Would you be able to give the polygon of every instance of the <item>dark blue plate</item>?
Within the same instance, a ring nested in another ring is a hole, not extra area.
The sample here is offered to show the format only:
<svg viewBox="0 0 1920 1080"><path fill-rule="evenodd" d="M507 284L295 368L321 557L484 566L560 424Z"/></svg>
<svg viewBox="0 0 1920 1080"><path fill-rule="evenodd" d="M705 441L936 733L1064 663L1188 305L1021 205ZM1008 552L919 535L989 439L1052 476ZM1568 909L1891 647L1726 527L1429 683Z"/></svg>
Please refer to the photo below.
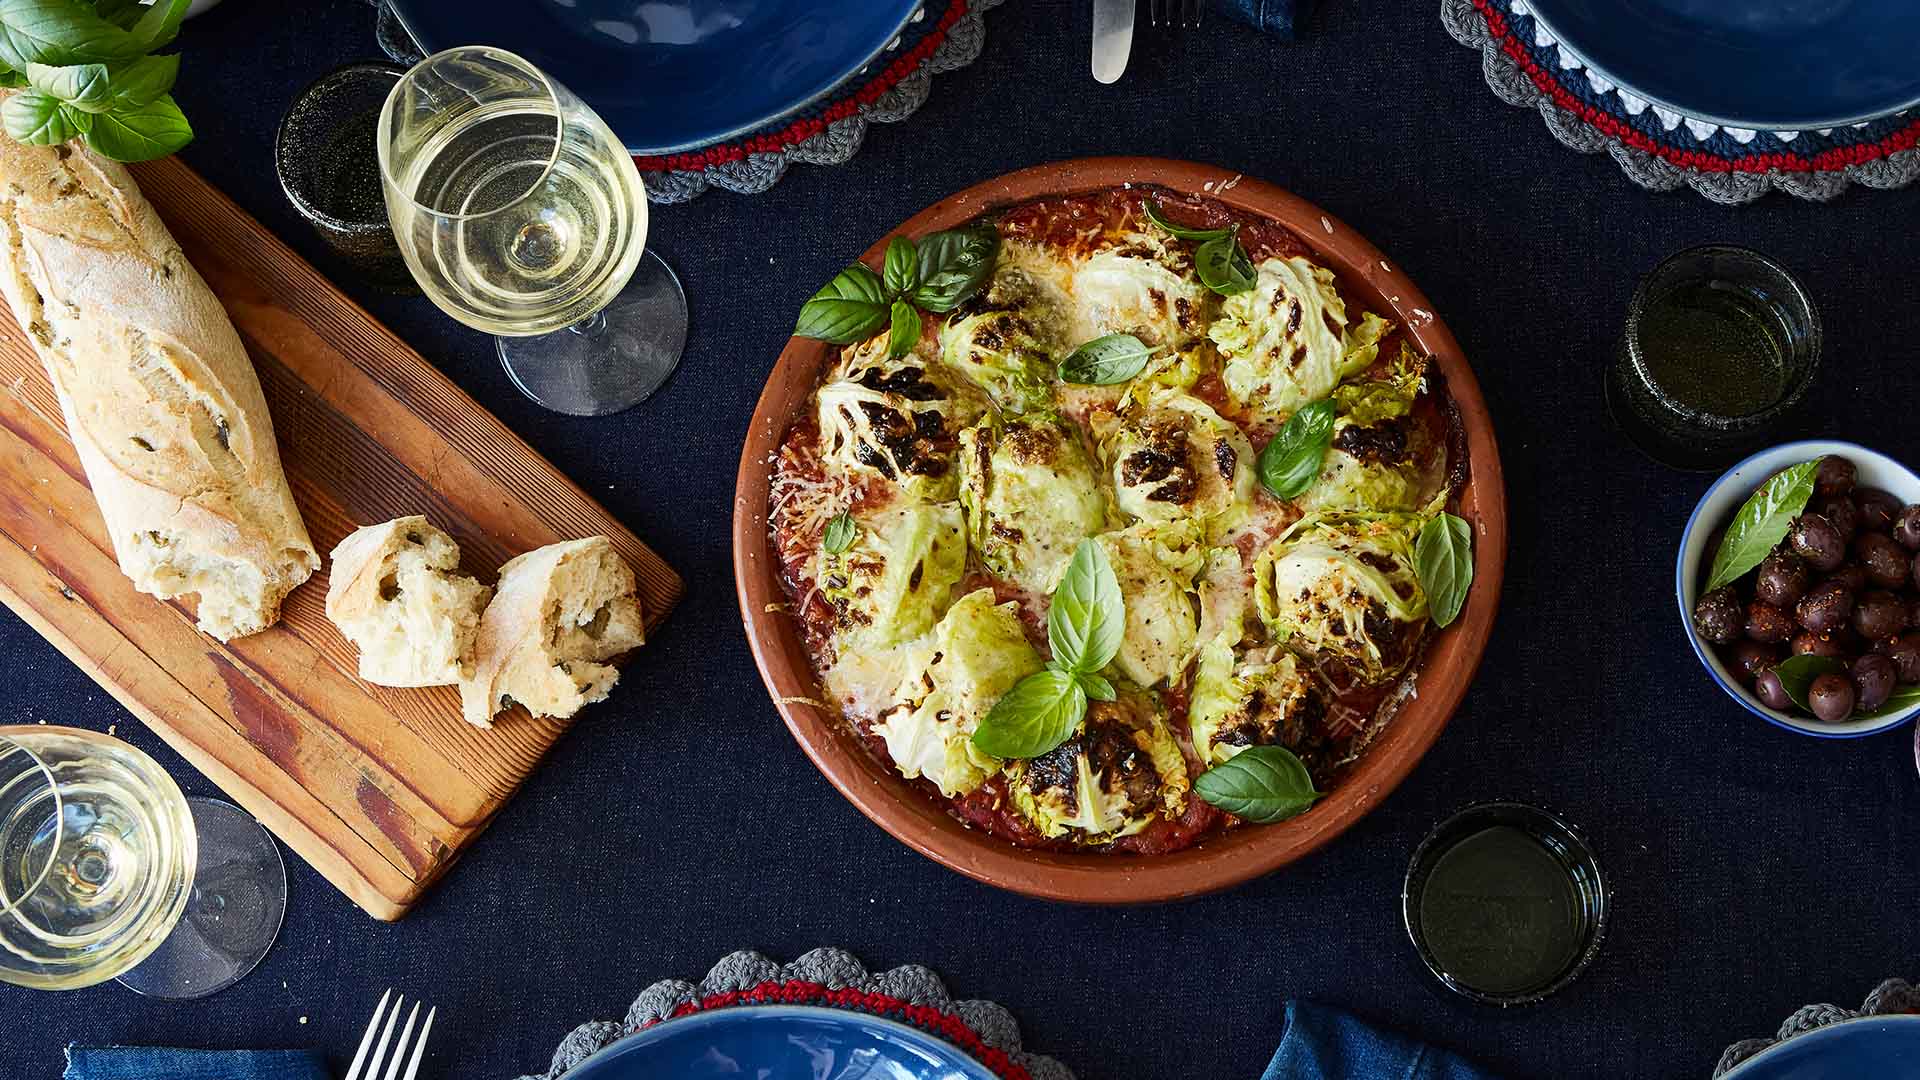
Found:
<svg viewBox="0 0 1920 1080"><path fill-rule="evenodd" d="M1910 0L1528 0L1533 15L1564 47L1592 70L1638 96L1688 116L1728 126L1767 130L1824 129L1882 117L1920 104L1920 3Z"/></svg>
<svg viewBox="0 0 1920 1080"><path fill-rule="evenodd" d="M989 1070L954 1046L901 1023L835 1009L795 1006L743 1006L704 1012L660 1024L607 1047L566 1074L566 1080L742 1080L997 1080Z"/></svg>
<svg viewBox="0 0 1920 1080"><path fill-rule="evenodd" d="M521 54L582 97L638 155L677 152L729 139L781 118L825 94L867 64L892 42L919 7L919 0L392 0L393 9L419 45L429 53L467 44L491 45Z"/></svg>
<svg viewBox="0 0 1920 1080"><path fill-rule="evenodd" d="M1855 1080L1920 1076L1920 1015L1894 1015L1842 1021L1792 1038L1767 1049L1726 1074L1721 1080Z"/></svg>

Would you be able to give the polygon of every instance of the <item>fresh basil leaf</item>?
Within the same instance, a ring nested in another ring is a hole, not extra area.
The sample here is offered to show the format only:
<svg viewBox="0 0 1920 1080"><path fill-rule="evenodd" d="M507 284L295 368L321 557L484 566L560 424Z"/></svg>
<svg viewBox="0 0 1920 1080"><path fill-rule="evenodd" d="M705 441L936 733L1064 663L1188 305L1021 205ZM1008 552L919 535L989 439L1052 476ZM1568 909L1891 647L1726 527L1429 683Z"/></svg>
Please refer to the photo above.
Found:
<svg viewBox="0 0 1920 1080"><path fill-rule="evenodd" d="M890 242L885 253L883 273L883 283L886 296L891 300L910 292L918 283L919 268L916 245L911 239L897 235Z"/></svg>
<svg viewBox="0 0 1920 1080"><path fill-rule="evenodd" d="M64 120L77 131L83 134L91 133L95 125L96 114L82 110L70 104L62 103L59 107Z"/></svg>
<svg viewBox="0 0 1920 1080"><path fill-rule="evenodd" d="M897 299L892 302L890 316L889 358L896 359L909 353L921 337L922 321L918 311L904 299Z"/></svg>
<svg viewBox="0 0 1920 1080"><path fill-rule="evenodd" d="M1143 201L1146 216L1156 225L1177 238L1197 242L1204 242L1232 235L1235 230L1231 227L1208 229L1198 229L1176 225L1163 217L1159 211L1155 200L1150 194Z"/></svg>
<svg viewBox="0 0 1920 1080"><path fill-rule="evenodd" d="M97 152L121 162L144 161L166 156L187 145L193 138L192 129L170 95L164 95L147 104L98 114L86 136L88 145Z"/></svg>
<svg viewBox="0 0 1920 1080"><path fill-rule="evenodd" d="M1280 745L1252 746L1200 775L1194 782L1193 791L1210 804L1251 822L1266 824L1292 817L1308 809L1323 793L1316 791L1307 768L1294 753Z"/></svg>
<svg viewBox="0 0 1920 1080"><path fill-rule="evenodd" d="M857 263L844 270L804 304L795 329L795 335L844 345L866 340L888 323L890 308L885 300L882 279L865 265Z"/></svg>
<svg viewBox="0 0 1920 1080"><path fill-rule="evenodd" d="M191 5L191 0L155 0L128 30L144 47L145 52L168 45L177 35L179 27Z"/></svg>
<svg viewBox="0 0 1920 1080"><path fill-rule="evenodd" d="M1045 669L1023 679L995 703L973 733L971 741L976 748L997 758L1031 758L1047 753L1072 736L1086 714L1087 696L1075 674Z"/></svg>
<svg viewBox="0 0 1920 1080"><path fill-rule="evenodd" d="M859 527L848 511L843 511L829 521L823 532L822 547L829 554L839 554L848 550L857 536Z"/></svg>
<svg viewBox="0 0 1920 1080"><path fill-rule="evenodd" d="M918 242L916 283L908 297L920 309L937 314L952 311L974 295L991 275L999 245L998 228L992 222L980 222L962 229L939 232L922 238Z"/></svg>
<svg viewBox="0 0 1920 1080"><path fill-rule="evenodd" d="M18 88L28 86L26 75L22 72L11 70L0 71L0 87Z"/></svg>
<svg viewBox="0 0 1920 1080"><path fill-rule="evenodd" d="M1787 534L1794 518L1802 513L1814 490L1815 478L1821 458L1786 468L1773 477L1749 498L1734 517L1716 554L1708 581L1702 592L1711 592L1738 579L1758 565Z"/></svg>
<svg viewBox="0 0 1920 1080"><path fill-rule="evenodd" d="M1145 367L1152 353L1146 345L1130 334L1117 333L1104 336L1083 344L1058 365L1058 376L1062 381L1085 385L1111 385L1126 382L1139 374Z"/></svg>
<svg viewBox="0 0 1920 1080"><path fill-rule="evenodd" d="M25 70L30 85L76 108L89 112L103 111L109 107L111 99L108 67L103 64L85 64L56 67L30 62Z"/></svg>
<svg viewBox="0 0 1920 1080"><path fill-rule="evenodd" d="M36 89L30 89L8 97L0 107L0 121L9 136L21 143L32 145L53 145L67 142L80 134L56 97Z"/></svg>
<svg viewBox="0 0 1920 1080"><path fill-rule="evenodd" d="M1256 273L1249 255L1239 243L1236 236L1230 233L1202 243L1194 252L1195 270L1202 284L1217 294L1230 295L1246 291L1255 285Z"/></svg>
<svg viewBox="0 0 1920 1080"><path fill-rule="evenodd" d="M124 29L130 28L149 11L151 6L139 0L95 0L95 12L99 17Z"/></svg>
<svg viewBox="0 0 1920 1080"><path fill-rule="evenodd" d="M124 65L116 65L110 69L109 87L113 108L124 108L145 104L170 91L176 79L180 61L178 53L162 56L148 56Z"/></svg>
<svg viewBox="0 0 1920 1080"><path fill-rule="evenodd" d="M1806 654L1798 654L1788 658L1773 668L1788 696L1801 709L1811 713L1808 696L1811 683L1821 675L1845 673L1847 667L1835 658Z"/></svg>
<svg viewBox="0 0 1920 1080"><path fill-rule="evenodd" d="M1090 673L1079 673L1077 677L1082 688L1090 699L1105 702L1111 702L1117 700L1117 691L1111 682L1098 674Z"/></svg>
<svg viewBox="0 0 1920 1080"><path fill-rule="evenodd" d="M1857 714L1857 718L1872 719L1887 717L1920 704L1920 684L1909 684L1896 687L1887 700L1881 707L1870 712Z"/></svg>
<svg viewBox="0 0 1920 1080"><path fill-rule="evenodd" d="M1474 575L1471 526L1462 518L1444 511L1425 523L1418 535L1415 553L1416 574L1428 600L1430 616L1435 626L1445 627L1455 620L1463 606Z"/></svg>
<svg viewBox="0 0 1920 1080"><path fill-rule="evenodd" d="M1068 674L1097 673L1111 663L1120 648L1125 630L1125 604L1114 572L1103 547L1091 538L1081 541L1051 599L1048 616L1049 645L1056 661Z"/></svg>
<svg viewBox="0 0 1920 1080"><path fill-rule="evenodd" d="M1256 469L1261 485L1278 499L1292 499L1306 491L1320 475L1325 455L1331 442L1336 415L1335 405L1329 398L1307 404L1297 410L1263 449L1257 461Z"/></svg>
<svg viewBox="0 0 1920 1080"><path fill-rule="evenodd" d="M90 5L79 0L0 0L0 60L19 71L36 62L55 66L134 59L153 48L134 33L100 17Z"/></svg>

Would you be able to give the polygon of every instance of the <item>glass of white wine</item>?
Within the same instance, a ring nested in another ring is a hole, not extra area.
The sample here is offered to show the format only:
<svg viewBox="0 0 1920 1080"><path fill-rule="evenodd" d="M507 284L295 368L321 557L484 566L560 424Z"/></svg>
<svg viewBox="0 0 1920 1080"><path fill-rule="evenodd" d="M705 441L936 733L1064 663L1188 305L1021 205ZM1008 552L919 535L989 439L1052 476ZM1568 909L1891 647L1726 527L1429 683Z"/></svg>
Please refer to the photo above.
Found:
<svg viewBox="0 0 1920 1080"><path fill-rule="evenodd" d="M554 411L583 416L615 413L647 398L672 374L684 347L688 323L685 295L670 267L645 249L648 220L645 187L628 151L596 113L558 82L516 54L492 47L469 46L434 54L413 67L392 90L379 116L376 141L388 213L403 256L425 293L454 319L492 334L509 377L531 398Z"/></svg>
<svg viewBox="0 0 1920 1080"><path fill-rule="evenodd" d="M114 979L143 994L172 999L199 998L231 985L253 969L271 946L285 913L285 868L269 834L242 810L218 800L190 799L152 758L122 741L91 731L38 725L0 728L0 981L46 990L76 989Z"/></svg>

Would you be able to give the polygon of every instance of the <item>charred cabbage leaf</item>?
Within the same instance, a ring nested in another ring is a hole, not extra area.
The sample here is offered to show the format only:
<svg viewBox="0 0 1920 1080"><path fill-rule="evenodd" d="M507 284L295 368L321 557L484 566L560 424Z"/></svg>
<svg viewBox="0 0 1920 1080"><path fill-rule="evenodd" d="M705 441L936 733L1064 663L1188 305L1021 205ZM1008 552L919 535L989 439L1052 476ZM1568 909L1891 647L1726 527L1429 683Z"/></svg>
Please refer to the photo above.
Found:
<svg viewBox="0 0 1920 1080"><path fill-rule="evenodd" d="M1237 662L1229 636L1224 634L1202 646L1196 664L1189 709L1190 732L1195 753L1208 765L1223 763L1250 746L1275 744L1297 749L1306 742L1312 725L1325 715L1325 705L1313 683L1292 654L1276 647L1254 650Z"/></svg>
<svg viewBox="0 0 1920 1080"><path fill-rule="evenodd" d="M898 485L912 497L935 502L953 498L958 482L952 462L959 432L982 416L987 404L979 391L963 380L929 366L914 354L890 360L884 336L846 350L838 367L816 393L817 411L823 455L830 467L875 474Z"/></svg>
<svg viewBox="0 0 1920 1080"><path fill-rule="evenodd" d="M981 588L959 599L924 640L905 647L910 657L893 705L881 714L871 730L884 740L895 767L908 779L924 777L934 782L945 796L952 797L973 791L1000 767L1000 761L973 746L972 734L994 703L1024 677L1043 669L1043 659L1025 636L1014 604L995 605L992 590Z"/></svg>
<svg viewBox="0 0 1920 1080"><path fill-rule="evenodd" d="M907 502L859 519L860 528L851 546L839 553L820 552L816 582L835 614L833 636L837 651L887 648L926 633L943 614L965 569L967 547L962 513L957 503L925 504Z"/></svg>
<svg viewBox="0 0 1920 1080"><path fill-rule="evenodd" d="M1260 264L1255 288L1227 298L1208 332L1223 358L1221 378L1230 399L1261 422L1281 422L1306 403L1325 397L1347 376L1368 368L1377 357L1379 341L1391 324L1369 313L1351 326L1346 307L1335 286L1333 272L1298 255L1284 259L1271 258Z"/></svg>
<svg viewBox="0 0 1920 1080"><path fill-rule="evenodd" d="M1414 542L1423 517L1414 514L1353 512L1311 515L1294 524L1261 552L1255 566L1255 595L1258 612L1276 640L1318 662L1338 661L1366 684L1378 684L1401 672L1412 658L1428 616L1427 601L1416 576Z"/></svg>
<svg viewBox="0 0 1920 1080"><path fill-rule="evenodd" d="M973 548L989 571L1040 597L1053 591L1080 541L1099 532L1105 525L1106 506L1093 465L1073 427L1049 413L981 423L960 433L960 498Z"/></svg>
<svg viewBox="0 0 1920 1080"><path fill-rule="evenodd" d="M1184 812L1191 785L1183 756L1153 698L1133 689L1114 702L1092 702L1080 731L1043 756L1007 763L1006 779L1012 805L1041 833L1050 838L1069 837L1080 843L1097 844L1139 832L1161 816L1174 817Z"/></svg>
<svg viewBox="0 0 1920 1080"><path fill-rule="evenodd" d="M1430 427L1412 416L1413 404L1424 390L1427 360L1406 346L1381 378L1349 382L1335 390L1333 398L1340 415L1319 477L1299 501L1304 510L1362 509L1380 511L1415 511L1425 506L1444 483L1447 450L1434 439Z"/></svg>
<svg viewBox="0 0 1920 1080"><path fill-rule="evenodd" d="M1197 641L1197 616L1193 585L1207 555L1193 531L1184 526L1138 523L1127 528L1101 535L1095 539L1105 550L1126 601L1125 635L1114 665L1128 680L1149 687L1163 682L1184 669Z"/></svg>
<svg viewBox="0 0 1920 1080"><path fill-rule="evenodd" d="M1123 412L1117 426L1107 435L1103 446L1118 507L1133 518L1151 522L1187 522L1203 529L1229 520L1249 499L1254 481L1253 449L1245 434L1199 399L1178 390L1153 390Z"/></svg>
<svg viewBox="0 0 1920 1080"><path fill-rule="evenodd" d="M983 389L1003 413L1019 414L1046 408L1051 402L1051 357L1029 313L1015 309L995 309L954 317L940 331L941 361L949 368Z"/></svg>
<svg viewBox="0 0 1920 1080"><path fill-rule="evenodd" d="M1097 252L1074 266L1070 287L1074 308L1074 341L1084 341L1115 333L1128 333L1151 346L1180 351L1199 339L1205 331L1205 289L1193 275L1190 256L1155 237L1131 237L1118 246Z"/></svg>

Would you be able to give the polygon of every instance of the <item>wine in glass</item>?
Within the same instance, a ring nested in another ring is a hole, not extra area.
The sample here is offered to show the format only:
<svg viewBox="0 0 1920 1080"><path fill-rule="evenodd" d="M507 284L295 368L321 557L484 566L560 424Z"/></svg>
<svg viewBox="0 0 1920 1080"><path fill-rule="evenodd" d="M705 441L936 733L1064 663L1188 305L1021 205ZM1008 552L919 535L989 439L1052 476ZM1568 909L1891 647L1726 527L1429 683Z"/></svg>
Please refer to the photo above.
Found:
<svg viewBox="0 0 1920 1080"><path fill-rule="evenodd" d="M426 57L397 82L381 111L376 141L387 208L402 255L426 294L450 316L493 335L505 370L524 393L548 408L574 415L607 415L643 401L673 372L684 346L688 323L685 296L671 268L645 249L648 219L645 189L630 154L606 124L570 91L520 56L497 48L470 45Z"/></svg>
<svg viewBox="0 0 1920 1080"><path fill-rule="evenodd" d="M188 799L155 761L127 743L90 731L47 726L0 727L0 981L47 990L76 989L116 978L140 993L171 999L198 998L229 986L254 968L277 936L285 904L285 869L269 835L242 810L217 800Z"/></svg>

